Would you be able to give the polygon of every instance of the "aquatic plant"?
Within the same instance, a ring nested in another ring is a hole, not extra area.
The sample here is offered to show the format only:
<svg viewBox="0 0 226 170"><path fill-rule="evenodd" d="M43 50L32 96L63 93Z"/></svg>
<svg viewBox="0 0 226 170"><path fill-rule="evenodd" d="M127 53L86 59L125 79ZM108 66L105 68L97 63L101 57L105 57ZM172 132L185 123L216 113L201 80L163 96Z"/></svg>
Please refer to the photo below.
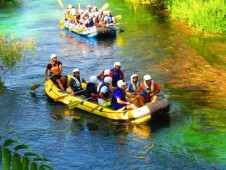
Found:
<svg viewBox="0 0 226 170"><path fill-rule="evenodd" d="M0 169L5 170L11 170L9 169L16 170L40 170L51 169L51 170L55 169L48 165L43 163L44 162L50 162L52 161L40 155L33 152L28 151L21 153L21 150L26 150L30 147L29 146L22 144L17 144L19 143L18 140L10 139L5 139L7 140L3 141L3 144L0 144ZM2 136L0 136L0 141L2 138Z"/></svg>
<svg viewBox="0 0 226 170"><path fill-rule="evenodd" d="M35 50L35 46L33 41L31 40L26 41L22 42L15 38L14 34L10 35L0 35L0 66L1 70L11 70L15 67L17 62L21 62L29 53L34 54Z"/></svg>

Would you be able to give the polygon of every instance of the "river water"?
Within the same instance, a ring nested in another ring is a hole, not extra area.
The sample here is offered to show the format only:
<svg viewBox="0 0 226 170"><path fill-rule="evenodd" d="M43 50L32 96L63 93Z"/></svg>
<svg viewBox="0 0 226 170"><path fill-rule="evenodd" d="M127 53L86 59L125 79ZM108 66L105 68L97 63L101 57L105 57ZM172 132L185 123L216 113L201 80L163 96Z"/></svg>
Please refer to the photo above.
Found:
<svg viewBox="0 0 226 170"><path fill-rule="evenodd" d="M2 78L4 85L1 89L0 98L0 133L6 138L20 139L21 143L31 146L33 151L39 153L53 161L48 164L57 169L224 169L226 165L226 91L226 36L198 33L182 24L171 22L169 18L155 13L142 6L137 6L133 4L115 0L110 2L110 8L115 15L121 14L123 18L119 22L123 23L119 27L126 31L118 33L116 38L100 40L83 38L61 29L57 24L63 16L63 10L56 1L31 1L25 0L19 3L7 6L0 3L0 34L14 32L16 36L23 40L34 39L36 46L36 54L28 57L18 65L14 72L6 72ZM141 77L145 74L151 74L153 78L162 88L161 94L167 94L172 107L169 115L159 120L153 121L140 125L131 125L119 123L95 116L79 110L69 110L65 105L49 101L44 93L42 84L35 92L30 91L29 87L44 80L44 71L51 53L57 53L59 61L63 62L64 74L71 74L74 67L78 67L81 71L81 75L86 79L101 72L104 68L112 68L114 61L121 61L128 82L131 74L136 73ZM106 2L99 0L95 4L91 1L72 1L77 6L79 2L82 8L88 4L101 6ZM65 6L72 2L64 1Z"/></svg>

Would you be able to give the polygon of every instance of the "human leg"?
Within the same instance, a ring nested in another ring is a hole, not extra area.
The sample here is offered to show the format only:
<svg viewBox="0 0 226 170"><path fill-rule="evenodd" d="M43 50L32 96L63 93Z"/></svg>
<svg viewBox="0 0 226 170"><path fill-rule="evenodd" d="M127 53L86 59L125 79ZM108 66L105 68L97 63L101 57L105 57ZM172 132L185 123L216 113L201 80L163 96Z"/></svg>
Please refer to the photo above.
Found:
<svg viewBox="0 0 226 170"><path fill-rule="evenodd" d="M151 104L154 104L152 103L156 104L158 100L158 96L154 95L156 96L153 96L151 100Z"/></svg>

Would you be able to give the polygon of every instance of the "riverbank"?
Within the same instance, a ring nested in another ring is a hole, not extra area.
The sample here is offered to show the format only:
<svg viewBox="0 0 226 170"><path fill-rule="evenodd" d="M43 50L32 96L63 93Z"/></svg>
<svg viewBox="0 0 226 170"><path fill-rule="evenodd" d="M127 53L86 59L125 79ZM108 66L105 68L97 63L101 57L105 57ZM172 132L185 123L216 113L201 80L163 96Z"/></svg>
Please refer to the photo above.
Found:
<svg viewBox="0 0 226 170"><path fill-rule="evenodd" d="M139 0L127 0L130 2L134 4L134 6L138 5L139 2L149 8L155 8L157 13L162 13L160 14L168 15L172 21L176 21L185 23L189 25L190 27L195 28L200 31L215 33L226 33L226 26L225 28L226 22L226 6L225 2L221 0L211 1L203 1L199 0L195 1L187 0L182 1L178 0L145 0L147 1Z"/></svg>

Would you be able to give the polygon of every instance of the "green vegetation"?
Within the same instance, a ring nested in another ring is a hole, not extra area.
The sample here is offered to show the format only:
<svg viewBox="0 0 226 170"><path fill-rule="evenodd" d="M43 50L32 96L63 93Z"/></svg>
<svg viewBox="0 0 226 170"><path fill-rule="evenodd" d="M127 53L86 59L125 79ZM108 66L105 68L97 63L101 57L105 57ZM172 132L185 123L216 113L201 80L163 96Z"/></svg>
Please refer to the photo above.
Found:
<svg viewBox="0 0 226 170"><path fill-rule="evenodd" d="M180 1L182 0L126 0L133 3L137 3L148 4L156 6L160 9L164 9L167 8L170 12L170 16L173 20L185 22L189 24L189 25L193 27L197 27L199 30L204 31L218 33L225 33L226 31L226 1L222 0L186 0Z"/></svg>
<svg viewBox="0 0 226 170"><path fill-rule="evenodd" d="M14 35L9 36L5 35L0 35L0 67L2 71L2 69L11 70L15 67L17 62L21 62L26 56L30 51L33 55L35 51L35 46L33 41L31 40L29 40L25 42L21 42L14 37Z"/></svg>
<svg viewBox="0 0 226 170"><path fill-rule="evenodd" d="M0 169L7 170L11 170L9 169L16 170L42 170L49 169L53 170L54 169L50 166L43 163L41 162L50 162L50 160L38 154L31 152L28 151L28 152L21 153L21 150L26 150L29 148L28 146L23 144L20 144L19 145L17 140L11 139L6 139L3 144L0 144ZM3 136L0 136L0 141L2 137ZM13 144L18 144L16 145Z"/></svg>

